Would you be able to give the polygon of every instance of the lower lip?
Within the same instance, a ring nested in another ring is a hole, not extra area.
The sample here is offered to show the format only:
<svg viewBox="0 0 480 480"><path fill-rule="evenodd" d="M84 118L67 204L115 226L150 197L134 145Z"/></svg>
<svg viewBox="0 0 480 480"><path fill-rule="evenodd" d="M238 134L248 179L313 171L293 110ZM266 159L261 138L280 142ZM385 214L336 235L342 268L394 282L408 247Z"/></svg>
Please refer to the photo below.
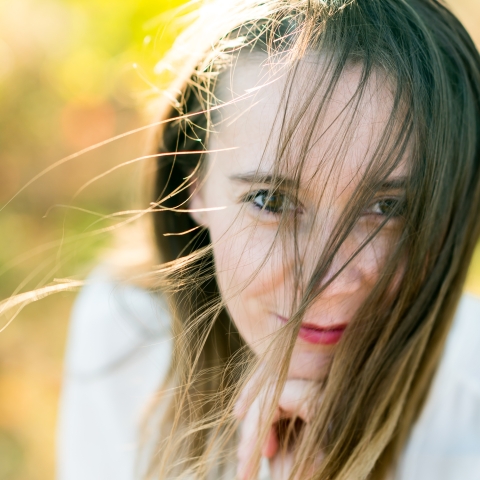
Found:
<svg viewBox="0 0 480 480"><path fill-rule="evenodd" d="M332 345L337 344L340 340L344 332L346 327L341 327L330 329L324 329L311 326L307 325L302 325L298 333L298 337L307 342L313 344ZM284 318L279 316L278 318L284 323L288 321Z"/></svg>
<svg viewBox="0 0 480 480"><path fill-rule="evenodd" d="M298 334L298 337L310 343L314 344L333 345L339 342L343 334L345 329L343 328L327 330L305 327L301 327Z"/></svg>

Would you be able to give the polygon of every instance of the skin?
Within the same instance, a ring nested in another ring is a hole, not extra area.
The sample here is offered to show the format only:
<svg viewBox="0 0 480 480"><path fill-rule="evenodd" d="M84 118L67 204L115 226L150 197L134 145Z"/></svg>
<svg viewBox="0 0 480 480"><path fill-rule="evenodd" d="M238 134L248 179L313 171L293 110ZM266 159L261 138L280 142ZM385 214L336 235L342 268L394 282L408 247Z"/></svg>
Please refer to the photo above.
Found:
<svg viewBox="0 0 480 480"><path fill-rule="evenodd" d="M332 154L345 132L345 123L350 118L347 106L358 85L360 68L352 67L343 75L320 122L312 123L313 107L301 120L291 143L287 162L279 170L285 178L296 168L295 155L309 129L314 128L313 137L301 177L298 199L289 198L288 191L278 193L286 213L286 243L278 241L280 214L264 208L270 183L251 183L252 174L259 170L267 174L272 171L276 155L275 149L281 134L276 120L282 112L282 99L286 79L262 64L266 57L252 54L239 60L232 74L221 82L218 96L230 104L221 109L222 120L210 139L209 150L226 150L209 155L207 169L191 196L192 218L208 228L212 240L218 285L229 312L243 338L258 355L265 354L275 334L283 328L292 311L294 299L294 252L288 234L296 217L298 248L302 265L302 279L305 284L336 223L348 205L389 118L392 100L388 82L379 76L371 81L358 109L361 115L338 156ZM302 322L324 328L349 324L377 281L387 256L400 228L400 219L394 216L315 301L307 311ZM289 367L288 379L274 421L295 411L307 412L309 386L323 377L337 345L312 344L298 336ZM377 191L371 204L366 205L352 232L343 244L323 281L328 281L350 257L362 242L385 218L380 202L386 199L398 200L403 194L400 188ZM239 450L239 477L250 478L246 467L261 419L256 401L247 408L241 401L236 415L244 419ZM307 57L300 64L291 92L292 105L300 104L310 84L309 80L322 66L321 60ZM271 459L273 479L285 478L290 460L277 458L278 442L273 428L262 453ZM404 161L390 174L389 181L398 182L407 175ZM304 413L301 418L308 422L308 415Z"/></svg>

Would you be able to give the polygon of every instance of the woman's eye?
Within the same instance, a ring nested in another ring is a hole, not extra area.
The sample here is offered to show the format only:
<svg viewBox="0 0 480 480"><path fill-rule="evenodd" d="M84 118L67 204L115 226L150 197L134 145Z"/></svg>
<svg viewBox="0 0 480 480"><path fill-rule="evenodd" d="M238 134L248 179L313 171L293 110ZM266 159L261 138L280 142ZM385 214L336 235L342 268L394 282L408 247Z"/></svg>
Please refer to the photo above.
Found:
<svg viewBox="0 0 480 480"><path fill-rule="evenodd" d="M368 214L380 215L388 217L390 216L395 217L401 216L403 213L403 202L401 199L391 198L386 198L377 201L368 208L367 211Z"/></svg>
<svg viewBox="0 0 480 480"><path fill-rule="evenodd" d="M246 197L245 201L250 202L257 208L275 214L280 214L288 210L294 210L295 206L288 196L283 193L277 191L263 190L259 190L261 191L253 192Z"/></svg>

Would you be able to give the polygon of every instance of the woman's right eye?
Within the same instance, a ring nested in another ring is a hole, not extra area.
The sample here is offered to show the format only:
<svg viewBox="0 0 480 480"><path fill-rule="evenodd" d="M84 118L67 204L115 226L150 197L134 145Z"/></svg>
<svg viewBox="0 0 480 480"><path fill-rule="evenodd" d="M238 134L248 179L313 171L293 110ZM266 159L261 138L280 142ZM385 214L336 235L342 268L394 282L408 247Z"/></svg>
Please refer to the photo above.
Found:
<svg viewBox="0 0 480 480"><path fill-rule="evenodd" d="M295 210L295 205L286 194L278 191L266 190L258 190L258 191L249 193L243 201L252 203L257 208L266 212L279 215L288 210Z"/></svg>

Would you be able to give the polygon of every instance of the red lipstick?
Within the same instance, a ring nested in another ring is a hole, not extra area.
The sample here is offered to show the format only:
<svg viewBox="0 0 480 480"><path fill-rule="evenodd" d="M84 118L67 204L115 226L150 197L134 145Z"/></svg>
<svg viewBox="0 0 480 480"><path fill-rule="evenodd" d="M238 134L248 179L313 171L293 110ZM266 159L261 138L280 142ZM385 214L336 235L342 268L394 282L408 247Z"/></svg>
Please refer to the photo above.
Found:
<svg viewBox="0 0 480 480"><path fill-rule="evenodd" d="M312 344L333 345L339 342L344 332L347 325L345 324L336 325L329 327L319 327L319 326L303 322L298 333L298 337L307 342ZM284 317L278 316L279 319L284 323L288 322Z"/></svg>
<svg viewBox="0 0 480 480"><path fill-rule="evenodd" d="M298 334L298 337L310 343L317 344L329 345L333 345L339 342L344 332L345 327L337 327L325 329L316 327L306 324L302 324Z"/></svg>

